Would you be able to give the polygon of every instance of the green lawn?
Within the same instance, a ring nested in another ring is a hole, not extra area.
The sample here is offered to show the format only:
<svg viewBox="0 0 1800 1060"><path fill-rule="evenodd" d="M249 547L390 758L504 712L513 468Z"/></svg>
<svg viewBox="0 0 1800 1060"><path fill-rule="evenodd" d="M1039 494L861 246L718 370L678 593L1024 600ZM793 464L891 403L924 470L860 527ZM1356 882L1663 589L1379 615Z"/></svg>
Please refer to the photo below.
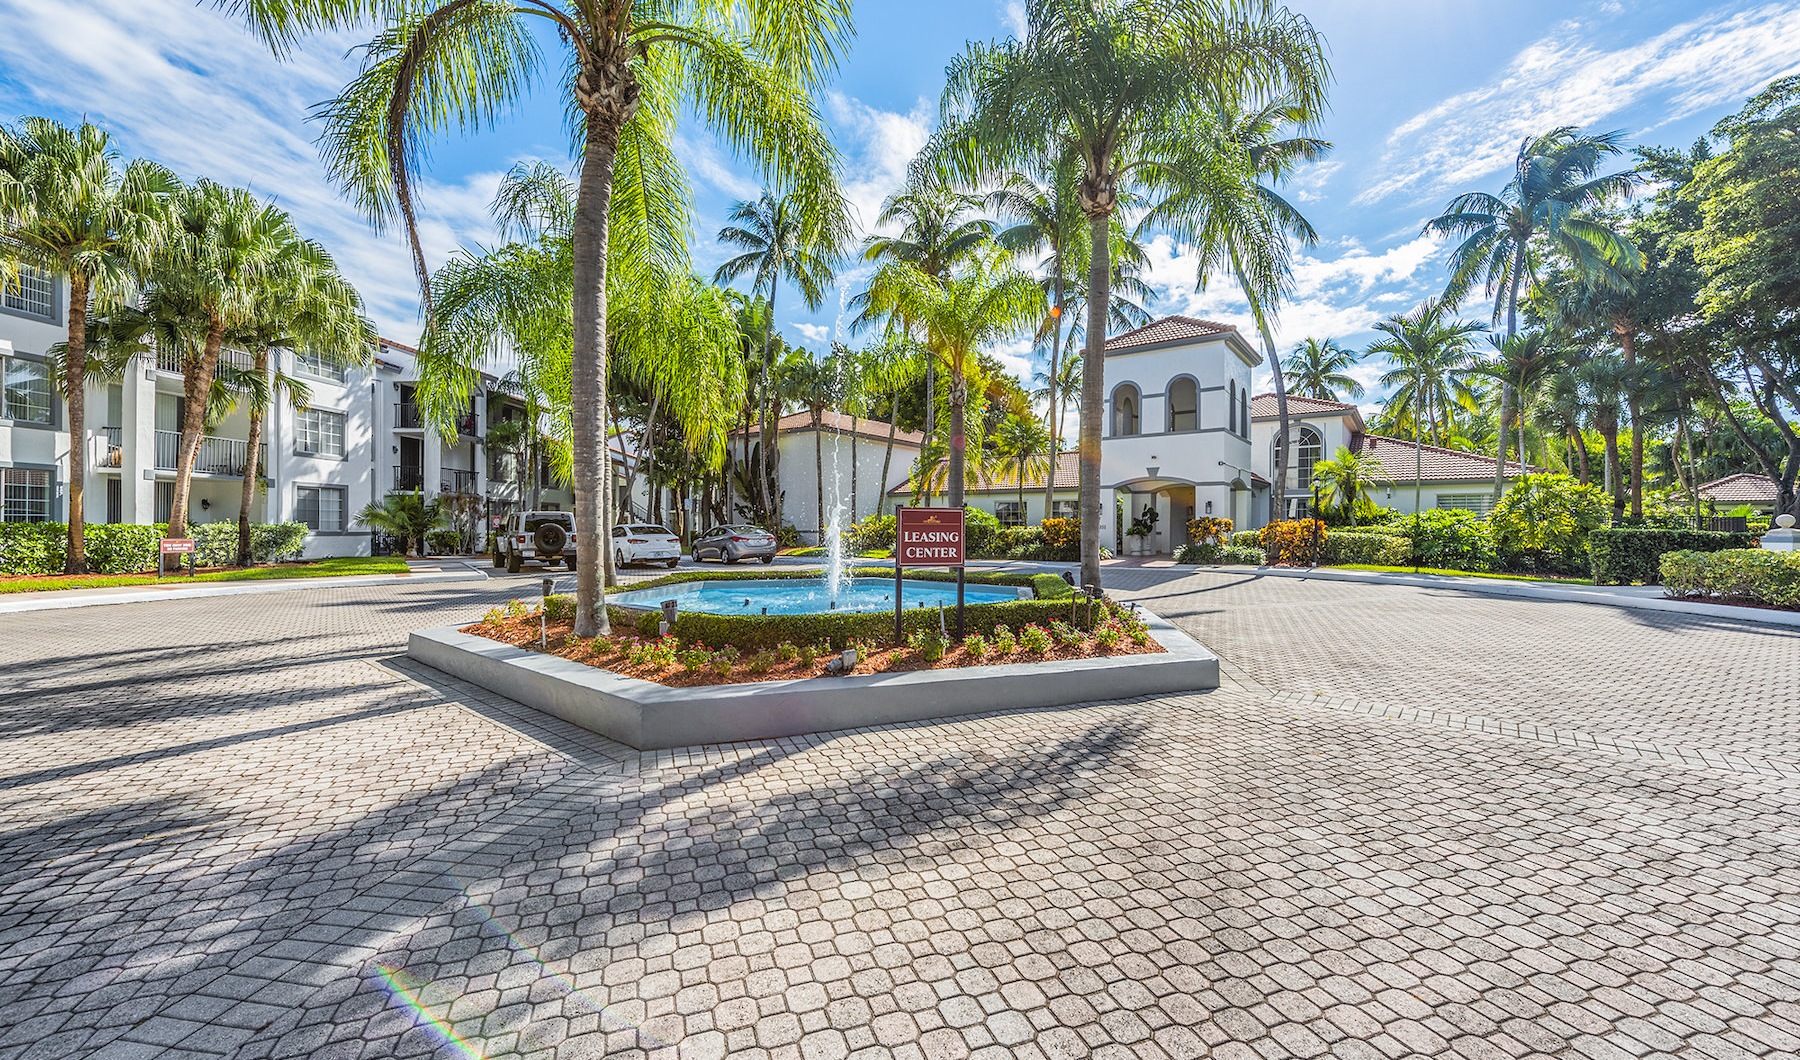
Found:
<svg viewBox="0 0 1800 1060"><path fill-rule="evenodd" d="M72 576L58 575L0 578L0 594L90 588L107 588L162 584L179 585L208 582L246 581L356 575L405 573L408 569L404 560L396 557L344 557L326 559L304 564L207 571L191 576L172 574L159 578L153 574Z"/></svg>
<svg viewBox="0 0 1800 1060"><path fill-rule="evenodd" d="M1423 567L1346 564L1336 564L1324 569L1354 570L1387 573L1415 573L1448 576L1572 584L1592 584L1591 579L1566 577L1537 576L1496 572L1475 572Z"/></svg>

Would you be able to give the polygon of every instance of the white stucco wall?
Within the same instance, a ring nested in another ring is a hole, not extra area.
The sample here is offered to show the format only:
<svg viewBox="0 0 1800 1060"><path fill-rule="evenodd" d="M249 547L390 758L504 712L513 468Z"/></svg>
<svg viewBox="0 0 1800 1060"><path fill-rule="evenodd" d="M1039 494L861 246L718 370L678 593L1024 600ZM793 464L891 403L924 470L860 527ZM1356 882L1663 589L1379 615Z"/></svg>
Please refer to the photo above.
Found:
<svg viewBox="0 0 1800 1060"><path fill-rule="evenodd" d="M899 440L894 444L885 482L882 476L887 440L840 434L827 428L819 436L827 518L836 499L846 506L846 520L850 520L853 476L855 480L854 519L892 510L895 502L886 496L888 490L907 479L918 454L918 447ZM817 543L818 491L815 485L815 432L809 427L785 432L778 438L783 519L801 531L801 539L809 544Z"/></svg>

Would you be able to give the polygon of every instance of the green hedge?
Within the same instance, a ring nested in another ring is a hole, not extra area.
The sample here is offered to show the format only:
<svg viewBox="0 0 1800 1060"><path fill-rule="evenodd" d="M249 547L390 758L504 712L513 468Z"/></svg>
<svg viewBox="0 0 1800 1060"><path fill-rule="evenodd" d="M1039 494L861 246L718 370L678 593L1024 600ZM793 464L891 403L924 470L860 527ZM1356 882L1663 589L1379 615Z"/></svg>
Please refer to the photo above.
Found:
<svg viewBox="0 0 1800 1060"><path fill-rule="evenodd" d="M1753 534L1652 528L1608 527L1594 530L1588 536L1588 547L1593 577L1595 584L1655 584L1660 580L1660 559L1669 552L1690 551L1707 553L1733 549L1749 549L1755 544Z"/></svg>
<svg viewBox="0 0 1800 1060"><path fill-rule="evenodd" d="M1348 564L1390 566L1404 565L1410 560L1411 546L1407 538L1389 533L1350 529L1333 530L1321 546L1321 562L1326 565L1343 565Z"/></svg>
<svg viewBox="0 0 1800 1060"><path fill-rule="evenodd" d="M1753 603L1800 610L1800 552L1781 552L1755 548L1711 551L1682 550L1664 554L1660 559L1659 574L1665 593L1670 597L1710 598Z"/></svg>
<svg viewBox="0 0 1800 1060"><path fill-rule="evenodd" d="M1265 554L1260 547L1248 546L1205 544L1184 544L1175 551L1174 561L1183 564L1255 565L1264 564Z"/></svg>
<svg viewBox="0 0 1800 1060"><path fill-rule="evenodd" d="M688 570L622 586L621 590L635 591L694 581L713 581L817 579L821 576L817 570L774 569L770 570ZM1057 575L1008 572L969 571L965 576L966 583L1020 586L1030 586L1040 599L1062 599L1074 594L1074 589ZM906 571L905 580L955 581L954 570L915 569ZM860 567L850 569L848 573L857 578L893 579L892 567Z"/></svg>
<svg viewBox="0 0 1800 1060"><path fill-rule="evenodd" d="M103 574L132 574L156 568L158 541L166 534L166 524L86 524L84 534L90 570ZM62 573L65 564L67 525L59 523L0 523L0 575L37 575ZM252 525L252 554L255 563L285 562L299 559L307 531L302 523ZM236 563L237 529L235 521L193 525L188 529L196 544L195 561L198 566L228 566Z"/></svg>

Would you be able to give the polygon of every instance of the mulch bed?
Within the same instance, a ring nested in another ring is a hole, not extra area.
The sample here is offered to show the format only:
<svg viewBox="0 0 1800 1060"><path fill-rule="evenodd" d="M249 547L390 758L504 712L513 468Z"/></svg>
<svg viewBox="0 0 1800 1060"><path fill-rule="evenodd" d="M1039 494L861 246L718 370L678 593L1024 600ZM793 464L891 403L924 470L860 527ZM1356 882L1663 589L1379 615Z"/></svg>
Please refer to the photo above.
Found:
<svg viewBox="0 0 1800 1060"><path fill-rule="evenodd" d="M729 674L721 675L712 669L688 670L678 664L667 669L631 665L618 644L596 653L589 642L569 643L573 622L554 619L547 624L549 654L619 674L673 687L689 687L826 677L825 666L836 654L821 656L809 666L777 659L771 669L758 673L750 673L746 664L754 652L745 652ZM1089 641L1072 647L1054 643L1049 653L1030 654L1021 649L1004 656L991 649L978 660L959 644L948 650L941 659L930 663L909 647L886 647L861 660L851 674L862 675L881 673L1161 653L1164 649L1152 639L1140 647L1126 638L1111 650ZM504 619L496 624L483 622L461 628L463 632L538 652L540 630L537 616ZM614 639L621 643L631 638L620 636Z"/></svg>

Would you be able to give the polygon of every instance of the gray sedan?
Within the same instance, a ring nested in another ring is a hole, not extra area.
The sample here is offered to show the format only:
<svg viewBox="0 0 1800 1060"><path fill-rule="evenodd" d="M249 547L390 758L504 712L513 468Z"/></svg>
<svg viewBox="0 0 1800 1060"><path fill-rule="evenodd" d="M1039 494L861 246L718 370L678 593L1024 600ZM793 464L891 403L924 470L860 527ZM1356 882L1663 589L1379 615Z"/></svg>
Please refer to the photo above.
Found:
<svg viewBox="0 0 1800 1060"><path fill-rule="evenodd" d="M773 562L777 549L776 541L772 534L754 526L743 524L735 524L716 527L697 538L692 547L692 556L696 562L706 559L717 559L729 564L744 559L755 558L766 564Z"/></svg>

